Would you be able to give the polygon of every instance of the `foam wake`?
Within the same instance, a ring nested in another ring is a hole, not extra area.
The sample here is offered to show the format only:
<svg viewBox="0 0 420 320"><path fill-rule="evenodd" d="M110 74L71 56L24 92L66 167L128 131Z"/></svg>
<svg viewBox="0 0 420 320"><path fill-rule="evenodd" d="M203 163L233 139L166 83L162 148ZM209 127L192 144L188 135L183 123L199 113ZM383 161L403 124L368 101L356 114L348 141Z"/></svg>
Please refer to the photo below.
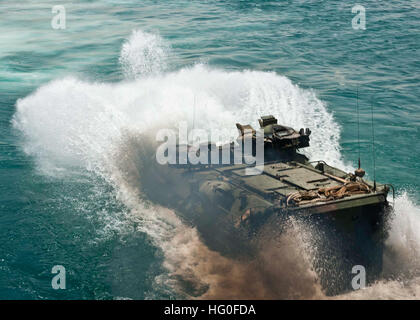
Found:
<svg viewBox="0 0 420 320"><path fill-rule="evenodd" d="M262 276L267 273L268 264L256 266L257 261L246 265L226 259L204 247L195 230L183 225L171 210L149 204L142 195L137 185L142 177L135 162L143 161L138 156L139 138L156 129L177 126L180 121L194 122L196 127L219 132L226 141L236 136L235 122L249 123L257 127L257 119L263 114L273 114L284 124L297 128L308 127L312 129L311 146L304 151L311 160L322 159L331 164L346 169L351 169L341 158L339 142L340 129L323 102L319 100L313 91L301 89L285 77L272 72L250 71L227 71L200 64L170 72L166 70L169 47L159 36L135 30L122 47L120 61L127 79L116 84L88 82L72 77L52 81L42 86L30 95L17 101L13 124L22 134L22 148L36 159L40 172L65 179L76 171L89 171L99 175L115 187L118 199L128 207L132 216L140 219L139 229L149 235L156 245L163 249L167 273L155 281L176 288L184 287L180 283L189 283L189 289L180 290L188 296L223 297L227 290L233 294L225 297L241 298L242 287L248 282L245 276L248 270L257 270L255 281L259 285L248 297L284 297L304 298L319 297L320 293L310 267L309 259L299 261L299 255L290 258L289 265L303 265L300 275L305 274L311 289L306 285L293 286L286 278L297 279L290 272L271 274L280 285L270 289L264 285L272 283ZM397 198L397 210L389 243L395 255L399 255L410 270L412 264L418 267L418 261L411 261L411 250L417 250L420 242L413 228L410 240L406 229L419 223L419 210L405 197ZM284 240L276 262L287 252L283 248L289 248L290 255L303 249L287 245L289 240ZM226 285L229 273L237 275ZM407 212L413 221L407 221Z"/></svg>

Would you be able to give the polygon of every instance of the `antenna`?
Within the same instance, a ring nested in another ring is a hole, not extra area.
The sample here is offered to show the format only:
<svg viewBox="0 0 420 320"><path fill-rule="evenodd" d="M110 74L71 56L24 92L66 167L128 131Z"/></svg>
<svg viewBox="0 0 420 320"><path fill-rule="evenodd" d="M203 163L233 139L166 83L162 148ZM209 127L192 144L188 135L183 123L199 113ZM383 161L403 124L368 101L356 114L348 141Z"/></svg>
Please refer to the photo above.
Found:
<svg viewBox="0 0 420 320"><path fill-rule="evenodd" d="M360 129L359 112L358 93L358 86L357 88L356 100L357 118L357 126L358 144L358 168L359 169L355 170L355 175L360 178L364 178L362 177L365 175L365 171L361 168L360 149Z"/></svg>
<svg viewBox="0 0 420 320"><path fill-rule="evenodd" d="M358 92L358 86L357 89L356 99L357 117L357 126L358 144L358 169L362 168L361 167L360 149L360 128L359 113Z"/></svg>
<svg viewBox="0 0 420 320"><path fill-rule="evenodd" d="M372 190L376 191L376 171L375 154L375 149L374 132L374 116L373 109L372 96L371 98L371 114L372 132L372 145L373 163L374 181L374 189Z"/></svg>
<svg viewBox="0 0 420 320"><path fill-rule="evenodd" d="M193 113L193 131L195 128L195 117L196 101L196 96L194 92L194 98Z"/></svg>

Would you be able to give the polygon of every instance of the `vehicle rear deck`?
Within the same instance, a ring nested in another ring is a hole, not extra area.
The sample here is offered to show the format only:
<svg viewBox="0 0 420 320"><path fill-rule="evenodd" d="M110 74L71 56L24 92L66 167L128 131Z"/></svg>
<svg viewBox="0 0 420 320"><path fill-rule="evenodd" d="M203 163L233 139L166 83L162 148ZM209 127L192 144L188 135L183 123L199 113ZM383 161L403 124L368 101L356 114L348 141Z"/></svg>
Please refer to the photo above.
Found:
<svg viewBox="0 0 420 320"><path fill-rule="evenodd" d="M295 210L321 213L335 210L361 206L378 204L386 202L386 196L387 190L386 186L378 184L375 191L371 182L363 181L369 190L361 194L350 194L338 199L325 199L325 201L321 201L305 203L304 202L291 204L287 200L292 194L302 192L317 192L324 189L339 188L349 182L347 175L344 171L331 167L323 163L321 170L314 167L310 164L304 164L292 161L287 163L280 162L266 163L262 174L252 175L246 175L246 165L238 165L215 168L219 173L227 177L238 187L258 195L265 200L289 210Z"/></svg>

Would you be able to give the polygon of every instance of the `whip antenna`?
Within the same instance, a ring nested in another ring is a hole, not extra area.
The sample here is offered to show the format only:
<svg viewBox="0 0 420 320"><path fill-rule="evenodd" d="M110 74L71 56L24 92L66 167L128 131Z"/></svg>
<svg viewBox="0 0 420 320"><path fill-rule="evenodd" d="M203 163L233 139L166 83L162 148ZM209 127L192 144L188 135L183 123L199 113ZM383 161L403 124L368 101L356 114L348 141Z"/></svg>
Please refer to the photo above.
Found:
<svg viewBox="0 0 420 320"><path fill-rule="evenodd" d="M365 176L365 171L361 168L360 149L360 129L359 112L358 93L358 86L357 88L356 102L357 120L357 127L358 145L358 168L359 169L355 170L355 175L360 178L363 178L364 174Z"/></svg>
<svg viewBox="0 0 420 320"><path fill-rule="evenodd" d="M196 101L196 96L194 92L194 98L193 113L193 131L195 128L195 117Z"/></svg>
<svg viewBox="0 0 420 320"><path fill-rule="evenodd" d="M360 128L359 115L359 111L358 94L358 86L357 88L356 102L357 114L357 127L358 145L358 167L360 170L361 166L360 151Z"/></svg>
<svg viewBox="0 0 420 320"><path fill-rule="evenodd" d="M376 191L376 171L375 154L375 148L374 131L374 116L373 109L372 96L371 98L371 114L372 132L372 145L373 163L374 183L374 189L372 190Z"/></svg>

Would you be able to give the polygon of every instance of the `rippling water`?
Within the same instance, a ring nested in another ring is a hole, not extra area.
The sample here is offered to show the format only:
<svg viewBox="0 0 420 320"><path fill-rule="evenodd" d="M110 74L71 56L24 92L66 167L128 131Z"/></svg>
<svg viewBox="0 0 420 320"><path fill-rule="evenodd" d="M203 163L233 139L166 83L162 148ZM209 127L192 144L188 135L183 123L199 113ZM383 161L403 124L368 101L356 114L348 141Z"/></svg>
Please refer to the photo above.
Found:
<svg viewBox="0 0 420 320"><path fill-rule="evenodd" d="M366 2L366 30L354 30L351 25L353 4L334 1L176 1L164 3L115 0L96 3L81 0L66 5L66 30L53 30L51 25L53 1L21 2L2 1L0 5L0 124L0 235L0 298L64 298L93 298L97 299L146 298L216 297L223 281L214 270L229 266L231 274L241 274L249 269L218 256L204 247L194 230L185 226L168 210L145 203L133 180L140 174L133 169L136 137L152 128L185 119L191 123L194 99L197 105L197 126L215 130L234 127L235 122L254 123L262 113L273 113L284 123L297 127L309 127L313 130L312 145L306 153L313 160L322 159L347 169L355 167L358 151L355 110L357 88L359 92L362 165L372 178L371 102L374 108L375 130L376 174L378 181L392 183L397 189L396 212L388 242L387 278L365 291L342 298L384 298L419 297L418 277L420 252L419 161L420 118L417 103L419 96L419 6L417 1ZM50 288L51 266L64 264L68 272L68 289L58 292ZM276 293L259 287L254 290L263 297L276 297ZM301 297L320 296L315 289ZM218 263L208 268L209 256ZM242 287L239 278L231 286ZM184 282L195 283L194 290Z"/></svg>

